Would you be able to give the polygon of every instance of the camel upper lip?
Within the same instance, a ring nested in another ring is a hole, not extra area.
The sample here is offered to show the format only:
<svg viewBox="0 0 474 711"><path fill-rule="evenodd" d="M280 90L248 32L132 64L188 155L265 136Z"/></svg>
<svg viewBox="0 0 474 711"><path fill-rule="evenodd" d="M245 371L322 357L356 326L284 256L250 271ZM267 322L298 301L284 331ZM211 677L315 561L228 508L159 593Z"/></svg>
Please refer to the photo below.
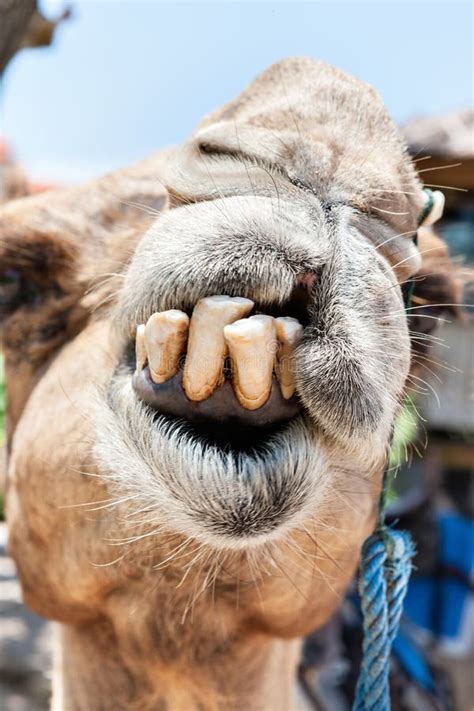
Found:
<svg viewBox="0 0 474 711"><path fill-rule="evenodd" d="M161 414L180 418L194 425L202 426L245 427L267 428L285 423L300 412L301 406L296 396L286 401L282 396L281 391L275 378L273 380L270 396L263 406L255 410L248 410L242 407L235 396L231 383L227 380L215 390L209 398L201 401L192 401L186 395L182 386L183 371L179 370L177 374L166 382L159 384L153 383L148 366L133 375L132 384L138 397Z"/></svg>

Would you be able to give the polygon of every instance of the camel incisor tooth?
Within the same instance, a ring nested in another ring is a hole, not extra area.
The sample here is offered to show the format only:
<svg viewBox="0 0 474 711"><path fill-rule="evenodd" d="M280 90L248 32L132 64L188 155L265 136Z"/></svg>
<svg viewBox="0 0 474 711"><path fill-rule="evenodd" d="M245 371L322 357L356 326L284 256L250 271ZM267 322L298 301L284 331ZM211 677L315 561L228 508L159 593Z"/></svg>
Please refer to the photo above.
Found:
<svg viewBox="0 0 474 711"><path fill-rule="evenodd" d="M273 367L277 345L275 320L272 316L256 315L249 318L240 320L224 328L224 334L232 362L232 373L234 392L242 407L249 410L255 410L265 404L271 392Z"/></svg>
<svg viewBox="0 0 474 711"><path fill-rule="evenodd" d="M222 382L224 378L223 374L224 362L227 350L223 332L224 327L236 321L249 313L254 305L252 301L245 298L217 295L204 298L198 301L193 311L190 324L187 356L183 376L183 387L188 398L194 401L201 401L207 399Z"/></svg>
<svg viewBox="0 0 474 711"><path fill-rule="evenodd" d="M157 384L165 382L175 375L179 368L179 358L185 350L188 332L189 318L184 312L173 309L163 312L154 313L148 320L145 328L144 337L151 378Z"/></svg>
<svg viewBox="0 0 474 711"><path fill-rule="evenodd" d="M277 378L280 384L280 388L284 399L290 399L293 395L295 391L294 362L294 350L302 335L303 331L303 326L299 323L297 319L290 317L279 317L275 319L277 336L279 344L277 355L277 361L275 370Z"/></svg>
<svg viewBox="0 0 474 711"><path fill-rule="evenodd" d="M145 337L145 326L146 325L142 324L137 327L135 344L136 362L136 372L139 373L144 368L147 361L147 355L144 337Z"/></svg>

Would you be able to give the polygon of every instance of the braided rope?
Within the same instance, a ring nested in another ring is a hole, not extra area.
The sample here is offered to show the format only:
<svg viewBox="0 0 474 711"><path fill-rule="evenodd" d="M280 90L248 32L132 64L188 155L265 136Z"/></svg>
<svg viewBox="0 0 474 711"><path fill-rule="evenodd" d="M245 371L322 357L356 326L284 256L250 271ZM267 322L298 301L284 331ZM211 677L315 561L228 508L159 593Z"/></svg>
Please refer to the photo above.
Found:
<svg viewBox="0 0 474 711"><path fill-rule="evenodd" d="M412 566L411 561L414 554L414 546L408 533L392 530L383 524L363 545L360 572L359 589L363 618L364 635L363 646L363 656L359 678L357 684L353 711L390 711L389 681L390 655L391 646L397 633L405 596Z"/></svg>
<svg viewBox="0 0 474 711"><path fill-rule="evenodd" d="M379 533L375 533L364 542L360 570L359 590L364 624L363 655L360 673L356 689L355 702L353 706L353 711L362 711L376 709L386 709L388 704L388 674L390 647L388 632L387 585L384 574L387 555L384 542Z"/></svg>

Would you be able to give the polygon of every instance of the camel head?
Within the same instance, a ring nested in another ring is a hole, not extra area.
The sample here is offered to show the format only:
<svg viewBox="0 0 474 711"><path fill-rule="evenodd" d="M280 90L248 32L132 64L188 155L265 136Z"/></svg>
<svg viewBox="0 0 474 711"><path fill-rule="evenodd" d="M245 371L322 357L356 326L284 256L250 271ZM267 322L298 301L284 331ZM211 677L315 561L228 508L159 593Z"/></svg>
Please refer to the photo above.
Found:
<svg viewBox="0 0 474 711"><path fill-rule="evenodd" d="M8 398L8 515L11 545L27 603L41 614L62 623L61 682L55 690L56 708L101 708L98 698L123 702L125 708L184 708L290 708L289 691L297 653L298 638L329 619L354 573L361 544L373 527L392 427L406 390L411 363L410 331L401 292L406 281L428 267L413 240L427 201L412 164L379 96L370 86L318 61L292 58L272 66L233 101L204 119L187 142L90 184L11 202L0 212L0 303Z"/></svg>

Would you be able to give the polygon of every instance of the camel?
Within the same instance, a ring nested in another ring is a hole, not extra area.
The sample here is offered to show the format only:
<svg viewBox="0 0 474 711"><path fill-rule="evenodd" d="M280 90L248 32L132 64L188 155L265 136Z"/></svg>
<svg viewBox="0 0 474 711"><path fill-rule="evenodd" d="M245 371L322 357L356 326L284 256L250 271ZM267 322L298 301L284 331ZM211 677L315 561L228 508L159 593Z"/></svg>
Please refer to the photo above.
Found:
<svg viewBox="0 0 474 711"><path fill-rule="evenodd" d="M413 243L427 199L413 164L377 92L367 84L321 62L300 57L273 64L232 102L206 117L187 142L87 184L12 201L0 210L0 306L7 389L8 488L6 501L10 551L16 563L26 605L58 624L52 707L57 711L125 709L289 711L295 707L295 673L303 637L331 618L356 571L361 545L373 528L393 423L428 335L420 320L406 318L402 286L416 274L415 293L424 302L454 301L447 248L428 229Z"/></svg>

